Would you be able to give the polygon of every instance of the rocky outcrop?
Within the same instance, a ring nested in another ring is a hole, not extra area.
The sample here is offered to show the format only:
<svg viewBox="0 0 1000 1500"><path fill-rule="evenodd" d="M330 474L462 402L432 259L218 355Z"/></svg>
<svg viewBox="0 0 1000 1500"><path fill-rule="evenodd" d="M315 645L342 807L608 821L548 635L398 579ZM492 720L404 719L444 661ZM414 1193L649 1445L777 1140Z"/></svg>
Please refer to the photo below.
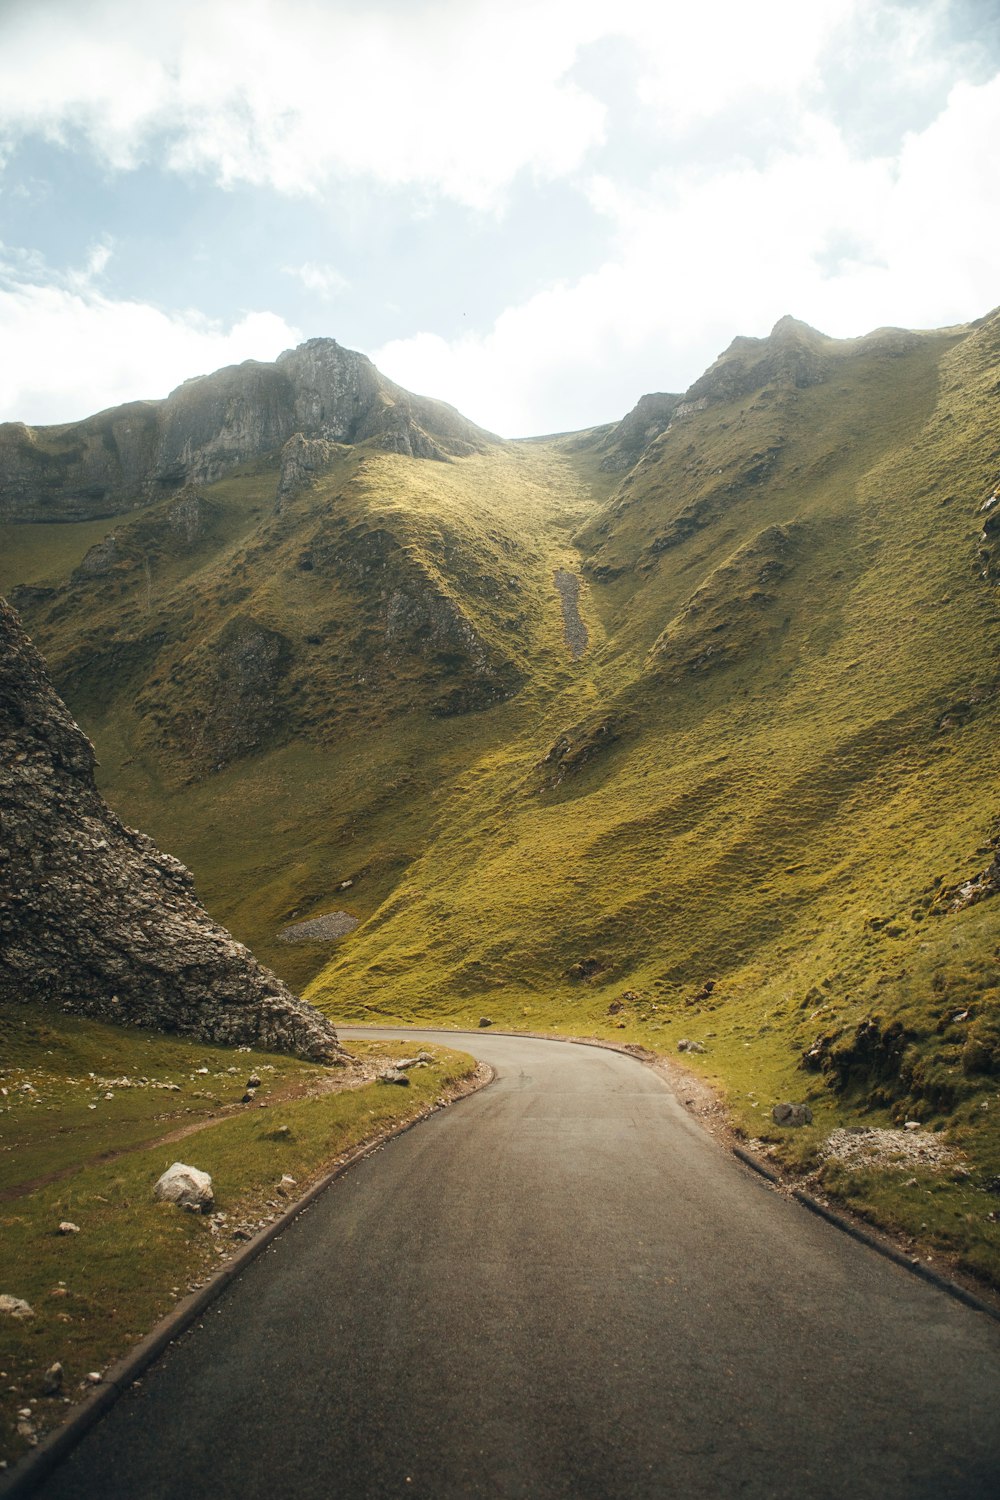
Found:
<svg viewBox="0 0 1000 1500"><path fill-rule="evenodd" d="M19 1002L46 1001L105 1020L188 1034L221 1044L255 1044L322 1061L338 1057L337 1033L325 1017L301 1001L224 930L212 922L195 897L191 875L177 860L160 852L147 837L124 826L106 805L94 785L94 749L51 686L42 659L25 635L13 610L0 600L0 998Z"/></svg>
<svg viewBox="0 0 1000 1500"><path fill-rule="evenodd" d="M667 393L650 393L641 397L634 408L608 432L599 445L605 454L599 467L605 472L622 472L634 466L650 443L666 430L684 397Z"/></svg>
<svg viewBox="0 0 1000 1500"><path fill-rule="evenodd" d="M830 374L835 342L803 322L787 316L779 320L766 338L737 337L720 357L689 389L684 397L683 408L692 409L696 403L723 401L747 396L774 383L801 388L823 383ZM843 345L857 341L841 341Z"/></svg>
<svg viewBox="0 0 1000 1500"><path fill-rule="evenodd" d="M444 460L478 451L494 439L444 403L415 396L385 378L365 356L322 337L285 352L272 364L250 361L184 382L163 401L134 402L76 423L32 429L19 422L0 424L0 520L95 518L123 513L189 484L208 484L263 456L277 453L294 434L334 443L372 442L375 446L412 457Z"/></svg>
<svg viewBox="0 0 1000 1500"><path fill-rule="evenodd" d="M298 431L287 441L281 451L281 460L276 499L276 512L280 513L286 501L306 488L328 468L338 453L344 451L337 443L321 438L309 439Z"/></svg>

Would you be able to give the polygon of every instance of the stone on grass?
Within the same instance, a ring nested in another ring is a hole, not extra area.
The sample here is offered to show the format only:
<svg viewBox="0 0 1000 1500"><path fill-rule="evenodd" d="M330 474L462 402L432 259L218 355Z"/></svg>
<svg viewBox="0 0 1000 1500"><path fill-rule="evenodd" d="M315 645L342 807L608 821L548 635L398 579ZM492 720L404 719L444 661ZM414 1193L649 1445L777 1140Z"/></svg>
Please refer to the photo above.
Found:
<svg viewBox="0 0 1000 1500"><path fill-rule="evenodd" d="M680 1038L677 1043L677 1049L679 1052L700 1053L706 1053L705 1045L698 1041L685 1038Z"/></svg>
<svg viewBox="0 0 1000 1500"><path fill-rule="evenodd" d="M392 1084L404 1086L409 1086L411 1081L407 1074L396 1068L390 1068L385 1070L378 1075L378 1082L384 1084Z"/></svg>
<svg viewBox="0 0 1000 1500"><path fill-rule="evenodd" d="M61 1221L58 1227L58 1233L61 1235L71 1235L80 1233L80 1227L71 1221Z"/></svg>
<svg viewBox="0 0 1000 1500"><path fill-rule="evenodd" d="M155 1185L154 1196L158 1201L170 1202L194 1212L210 1212L215 1203L211 1175L185 1164L176 1161L162 1175Z"/></svg>
<svg viewBox="0 0 1000 1500"><path fill-rule="evenodd" d="M782 1102L775 1105L772 1110L772 1119L776 1124L790 1126L801 1126L813 1123L812 1111L808 1105L801 1103Z"/></svg>
<svg viewBox="0 0 1000 1500"><path fill-rule="evenodd" d="M43 1394L50 1396L59 1394L62 1388L64 1372L61 1362L56 1361L46 1371L43 1377L42 1386Z"/></svg>
<svg viewBox="0 0 1000 1500"><path fill-rule="evenodd" d="M490 1027L494 1024L492 1018L486 1017L480 1017L478 1024L479 1028L486 1028Z"/></svg>
<svg viewBox="0 0 1000 1500"><path fill-rule="evenodd" d="M16 1319L22 1320L34 1316L34 1312L30 1305L24 1300L8 1294L0 1294L0 1314L5 1314Z"/></svg>

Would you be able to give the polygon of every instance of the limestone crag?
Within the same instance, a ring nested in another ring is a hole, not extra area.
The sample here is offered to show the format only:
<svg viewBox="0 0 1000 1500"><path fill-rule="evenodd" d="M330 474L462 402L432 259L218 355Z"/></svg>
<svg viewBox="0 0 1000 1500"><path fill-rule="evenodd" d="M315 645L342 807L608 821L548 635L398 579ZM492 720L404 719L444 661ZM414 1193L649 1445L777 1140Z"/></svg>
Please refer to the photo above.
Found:
<svg viewBox="0 0 1000 1500"><path fill-rule="evenodd" d="M75 423L32 429L19 422L0 424L0 520L94 519L126 512L189 484L210 484L248 463L279 451L294 434L335 443L371 442L377 447L412 457L444 460L478 451L494 439L444 403L412 395L384 377L364 355L341 347L333 339L319 338L284 353L272 364L250 361L184 382L163 401L134 402Z"/></svg>
<svg viewBox="0 0 1000 1500"><path fill-rule="evenodd" d="M610 430L599 446L606 453L599 466L606 472L622 472L634 466L650 443L666 430L684 399L679 395L664 393L650 393L642 396L634 408Z"/></svg>
<svg viewBox="0 0 1000 1500"><path fill-rule="evenodd" d="M327 439L306 437L298 431L286 442L281 451L281 463L276 495L276 512L280 513L285 502L315 481L331 464L339 452L345 451L340 445Z"/></svg>
<svg viewBox="0 0 1000 1500"><path fill-rule="evenodd" d="M124 826L107 806L94 785L94 750L50 685L43 660L27 638L14 611L0 599L0 996L9 1002L57 1001L66 1008L107 1020L188 1034L226 1045L253 1044L294 1053L312 1060L334 1060L340 1055L335 1030L326 1018L296 997L245 948L211 920L194 896L192 876L177 860L160 852L147 837Z"/></svg>

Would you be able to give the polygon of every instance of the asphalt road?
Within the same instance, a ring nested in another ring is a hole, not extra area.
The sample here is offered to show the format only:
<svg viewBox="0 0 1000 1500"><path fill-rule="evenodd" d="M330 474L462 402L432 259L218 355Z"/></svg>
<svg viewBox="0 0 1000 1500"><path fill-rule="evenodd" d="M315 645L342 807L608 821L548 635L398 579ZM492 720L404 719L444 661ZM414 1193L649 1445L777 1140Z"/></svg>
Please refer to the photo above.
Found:
<svg viewBox="0 0 1000 1500"><path fill-rule="evenodd" d="M653 1072L627 1057L583 1046L479 1034L463 1043L497 1068L495 1084L393 1141L344 1176L294 1223L90 1435L40 1492L49 1500L207 1500L504 1497L768 1497L935 1500L1000 1494L1000 1326L926 1285L777 1194L707 1137Z"/></svg>

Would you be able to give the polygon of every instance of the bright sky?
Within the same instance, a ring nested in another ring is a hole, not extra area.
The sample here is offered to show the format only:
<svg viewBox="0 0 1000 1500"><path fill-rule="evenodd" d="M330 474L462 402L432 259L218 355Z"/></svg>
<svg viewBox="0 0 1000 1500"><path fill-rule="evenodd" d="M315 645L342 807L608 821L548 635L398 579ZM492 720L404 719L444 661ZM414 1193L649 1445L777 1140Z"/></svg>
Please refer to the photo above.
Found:
<svg viewBox="0 0 1000 1500"><path fill-rule="evenodd" d="M996 0L408 0L174 0L150 8L128 0L0 0L0 420L68 421L131 398L163 396L183 379L250 357L268 360L306 337L325 335L364 352L404 387L450 401L475 421L508 436L584 427L622 416L645 390L684 390L737 334L763 335L786 312L840 337L888 324L927 328L979 318L1000 300L1000 6Z"/></svg>

